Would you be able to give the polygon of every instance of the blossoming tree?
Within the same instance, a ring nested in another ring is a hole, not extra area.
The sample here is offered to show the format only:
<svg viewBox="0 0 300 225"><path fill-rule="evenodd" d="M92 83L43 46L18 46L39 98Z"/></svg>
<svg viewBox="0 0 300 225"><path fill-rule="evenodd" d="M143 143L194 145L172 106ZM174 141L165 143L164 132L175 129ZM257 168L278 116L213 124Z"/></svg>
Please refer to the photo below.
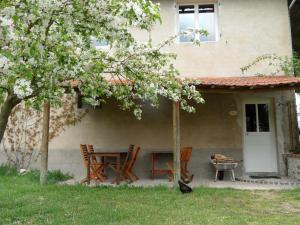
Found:
<svg viewBox="0 0 300 225"><path fill-rule="evenodd" d="M177 80L178 72L172 64L175 55L163 52L162 48L170 43L172 38L156 46L152 45L151 40L147 43L139 43L131 33L129 29L133 27L143 30L150 30L153 24L160 21L159 5L145 0L29 0L6 0L6 4L0 8L0 100L1 104L0 123L0 140L2 139L11 110L19 103L24 100L35 107L39 107L43 101L48 101L52 104L59 104L62 96L70 86L71 81L76 81L85 100L91 104L96 105L108 98L112 97L118 99L122 109L132 110L137 117L141 118L142 102L148 101L154 106L158 105L158 96L163 96L171 100L181 102L181 108L190 112L195 110L188 103L187 99L194 100L198 103L204 101L190 82ZM98 47L94 44L95 40L106 43L106 48Z"/></svg>
<svg viewBox="0 0 300 225"><path fill-rule="evenodd" d="M23 101L32 106L38 108L45 102L49 102L53 105L59 105L62 95L72 89L72 84L76 83L86 101L93 105L97 105L109 98L116 98L120 103L120 107L125 110L132 110L137 118L141 118L143 102L150 102L153 107L158 106L160 96L179 102L182 109L192 113L195 109L189 103L194 99L197 103L204 102L201 96L190 81L182 81L178 79L178 71L173 67L174 54L164 53L163 48L172 42L172 38L154 46L150 40L146 43L139 43L131 33L131 28L149 31L155 23L160 22L159 5L147 0L5 0L0 3L0 102L1 106L0 119L0 140L1 142L11 110L18 104ZM98 47L94 43L104 43L106 48Z"/></svg>

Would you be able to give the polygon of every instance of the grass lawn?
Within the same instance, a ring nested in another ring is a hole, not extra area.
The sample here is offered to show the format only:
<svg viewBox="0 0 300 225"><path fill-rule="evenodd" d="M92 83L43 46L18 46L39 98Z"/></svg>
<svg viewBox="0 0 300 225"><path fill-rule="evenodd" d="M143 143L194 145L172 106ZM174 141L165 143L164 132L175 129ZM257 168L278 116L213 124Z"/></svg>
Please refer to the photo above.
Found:
<svg viewBox="0 0 300 225"><path fill-rule="evenodd" d="M135 188L123 187L113 188L103 187L91 188L84 186L60 186L53 184L43 187L39 186L37 176L32 174L21 176L14 173L8 175L0 169L0 224L82 224L86 225L91 224L147 224L151 225L170 224L184 225L189 224L222 225L226 224L231 225L253 224L262 225L266 224L279 225L300 224L300 189L288 191L243 191L227 189L196 188L192 194L182 195L179 191L163 187L153 188Z"/></svg>

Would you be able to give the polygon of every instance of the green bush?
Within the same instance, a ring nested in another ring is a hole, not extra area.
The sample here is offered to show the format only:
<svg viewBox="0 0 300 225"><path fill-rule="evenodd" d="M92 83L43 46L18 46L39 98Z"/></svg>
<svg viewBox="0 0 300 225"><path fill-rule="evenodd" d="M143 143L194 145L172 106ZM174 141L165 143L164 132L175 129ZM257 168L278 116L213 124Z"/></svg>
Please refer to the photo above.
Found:
<svg viewBox="0 0 300 225"><path fill-rule="evenodd" d="M53 184L70 179L73 177L69 174L64 173L59 170L54 170L52 171L48 171L48 184ZM38 170L34 170L29 172L24 176L28 176L29 178L30 179L35 182L39 182L40 176L40 171Z"/></svg>
<svg viewBox="0 0 300 225"><path fill-rule="evenodd" d="M18 173L16 167L8 165L0 165L0 176L16 176Z"/></svg>
<svg viewBox="0 0 300 225"><path fill-rule="evenodd" d="M24 174L19 174L16 168L16 167L11 166L7 165L1 165L0 168L0 176L20 176L25 177L32 181L37 182L39 182L40 171L38 170L31 170ZM54 170L52 171L48 171L48 182L49 184L53 184L73 178L72 177L70 174L64 173L59 170Z"/></svg>

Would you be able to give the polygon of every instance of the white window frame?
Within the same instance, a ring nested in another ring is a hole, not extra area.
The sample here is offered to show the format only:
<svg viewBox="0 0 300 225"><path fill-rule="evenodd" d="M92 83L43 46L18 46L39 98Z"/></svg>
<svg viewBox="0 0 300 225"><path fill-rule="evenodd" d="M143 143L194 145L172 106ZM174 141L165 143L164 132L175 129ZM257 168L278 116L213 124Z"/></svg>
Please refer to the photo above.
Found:
<svg viewBox="0 0 300 225"><path fill-rule="evenodd" d="M206 2L197 3L193 2L191 3L187 2L185 3L181 3L176 5L176 34L179 34L180 30L179 10L179 8L180 6L193 5L195 10L194 17L194 23L196 28L199 28L199 22L200 22L198 18L199 18L199 5L214 5L215 33L215 40L213 41L201 41L201 43L211 43L218 42L220 38L219 29L219 23L218 19L219 11L218 5L219 7L219 3L216 2L216 3L209 2L205 3ZM182 42L180 41L180 37L178 37L177 42L181 44L189 44L193 42L189 41L191 42ZM199 39L200 41L200 37L196 37Z"/></svg>
<svg viewBox="0 0 300 225"><path fill-rule="evenodd" d="M256 134L263 133L271 133L271 124L270 117L271 119L270 112L270 104L265 102L266 103L262 102L252 103L253 102L249 103L245 103L244 105L245 115L245 132L248 133L258 133ZM246 105L255 105L256 115L256 131L247 131L247 127L246 114ZM259 122L260 122L258 111L258 105L261 105L259 104L267 105L268 107L268 119L269 131L260 131L260 126Z"/></svg>
<svg viewBox="0 0 300 225"><path fill-rule="evenodd" d="M110 46L108 45L105 45L101 46L95 46L95 47L98 51L99 49L102 50L108 51L110 48Z"/></svg>

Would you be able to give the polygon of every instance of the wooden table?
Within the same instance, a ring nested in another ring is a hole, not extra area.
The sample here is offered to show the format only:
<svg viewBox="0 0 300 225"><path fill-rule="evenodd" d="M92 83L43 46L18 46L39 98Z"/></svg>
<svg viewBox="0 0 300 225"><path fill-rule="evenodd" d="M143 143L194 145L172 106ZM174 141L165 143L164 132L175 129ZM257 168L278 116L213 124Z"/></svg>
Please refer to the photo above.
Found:
<svg viewBox="0 0 300 225"><path fill-rule="evenodd" d="M156 168L156 164L155 163L159 158L161 156L173 155L173 151L153 151L149 154L151 155L150 159L151 157L151 179L154 179L155 175L161 175L168 174L172 174L172 171L168 169L162 169Z"/></svg>
<svg viewBox="0 0 300 225"><path fill-rule="evenodd" d="M103 162L104 158L115 158L116 160L116 184L119 185L120 181L121 163L121 155L127 154L127 152L96 152L92 153L88 153L88 158L87 175L87 183L90 184L90 170L91 158L92 156L101 157L101 161Z"/></svg>

